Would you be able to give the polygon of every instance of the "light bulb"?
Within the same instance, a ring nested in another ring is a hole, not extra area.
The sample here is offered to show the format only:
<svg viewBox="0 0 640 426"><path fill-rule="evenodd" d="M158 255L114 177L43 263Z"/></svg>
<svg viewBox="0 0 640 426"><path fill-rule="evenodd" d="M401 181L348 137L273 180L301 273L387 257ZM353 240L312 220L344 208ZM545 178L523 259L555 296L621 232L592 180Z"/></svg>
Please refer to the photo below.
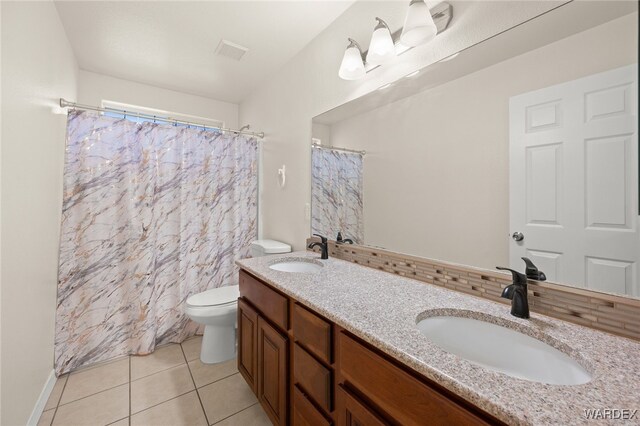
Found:
<svg viewBox="0 0 640 426"><path fill-rule="evenodd" d="M362 58L362 54L358 44L353 39L349 39L350 43L346 49L340 66L339 73L340 78L347 80L355 80L361 78L366 74Z"/></svg>
<svg viewBox="0 0 640 426"><path fill-rule="evenodd" d="M437 35L437 28L434 22L429 9L424 0L411 0L400 39L401 43L406 46L414 47L432 40Z"/></svg>
<svg viewBox="0 0 640 426"><path fill-rule="evenodd" d="M378 22L372 35L366 58L366 62L373 65L379 65L384 63L391 59L396 55L394 43L389 29L386 23L382 19L375 17Z"/></svg>

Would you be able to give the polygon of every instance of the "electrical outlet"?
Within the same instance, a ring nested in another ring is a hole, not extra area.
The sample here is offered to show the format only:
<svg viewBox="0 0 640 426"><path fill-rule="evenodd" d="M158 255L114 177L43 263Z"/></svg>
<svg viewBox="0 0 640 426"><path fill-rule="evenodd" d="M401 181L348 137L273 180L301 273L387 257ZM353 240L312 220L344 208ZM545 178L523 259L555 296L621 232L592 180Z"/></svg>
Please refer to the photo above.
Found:
<svg viewBox="0 0 640 426"><path fill-rule="evenodd" d="M311 219L311 210L310 203L305 203L305 208L304 210L305 218L308 221L312 220Z"/></svg>

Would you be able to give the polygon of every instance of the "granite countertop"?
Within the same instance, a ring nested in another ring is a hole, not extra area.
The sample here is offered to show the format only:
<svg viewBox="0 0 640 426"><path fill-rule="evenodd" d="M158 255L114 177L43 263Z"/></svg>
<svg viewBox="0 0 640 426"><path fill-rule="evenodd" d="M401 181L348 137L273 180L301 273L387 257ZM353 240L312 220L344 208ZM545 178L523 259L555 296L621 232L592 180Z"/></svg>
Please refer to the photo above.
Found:
<svg viewBox="0 0 640 426"><path fill-rule="evenodd" d="M601 409L640 409L640 343L627 339L534 313L528 321L511 316L509 306L336 259L320 260L317 253L296 252L287 254L246 259L236 262L239 266L403 363L508 424L573 424L594 423L586 418L584 410ZM548 343L579 361L594 377L586 384L570 386L545 384L512 377L486 369L440 349L419 332L416 322L432 313L457 315L480 319L518 330ZM290 273L271 270L270 265L284 260L301 258L321 263L325 266L317 273ZM630 423L640 424L640 414ZM620 424L620 420L609 421Z"/></svg>

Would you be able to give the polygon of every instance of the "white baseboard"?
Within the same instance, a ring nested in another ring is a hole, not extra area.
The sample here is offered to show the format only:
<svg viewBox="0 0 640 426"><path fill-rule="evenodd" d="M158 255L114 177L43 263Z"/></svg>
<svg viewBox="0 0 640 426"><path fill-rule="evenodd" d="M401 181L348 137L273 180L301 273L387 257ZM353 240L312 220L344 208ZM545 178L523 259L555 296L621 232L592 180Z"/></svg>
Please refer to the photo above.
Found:
<svg viewBox="0 0 640 426"><path fill-rule="evenodd" d="M43 412L45 406L56 382L57 378L56 378L54 370L52 370L35 405L27 423L28 426L36 426Z"/></svg>

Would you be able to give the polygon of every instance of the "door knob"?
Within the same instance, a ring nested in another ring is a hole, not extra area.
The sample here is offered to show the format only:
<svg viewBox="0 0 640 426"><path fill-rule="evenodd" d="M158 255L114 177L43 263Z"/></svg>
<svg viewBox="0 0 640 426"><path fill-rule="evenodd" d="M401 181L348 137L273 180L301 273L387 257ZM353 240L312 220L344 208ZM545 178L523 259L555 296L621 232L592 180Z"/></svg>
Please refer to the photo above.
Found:
<svg viewBox="0 0 640 426"><path fill-rule="evenodd" d="M520 232L514 232L512 235L512 239L518 242L522 241L524 239L524 235Z"/></svg>

